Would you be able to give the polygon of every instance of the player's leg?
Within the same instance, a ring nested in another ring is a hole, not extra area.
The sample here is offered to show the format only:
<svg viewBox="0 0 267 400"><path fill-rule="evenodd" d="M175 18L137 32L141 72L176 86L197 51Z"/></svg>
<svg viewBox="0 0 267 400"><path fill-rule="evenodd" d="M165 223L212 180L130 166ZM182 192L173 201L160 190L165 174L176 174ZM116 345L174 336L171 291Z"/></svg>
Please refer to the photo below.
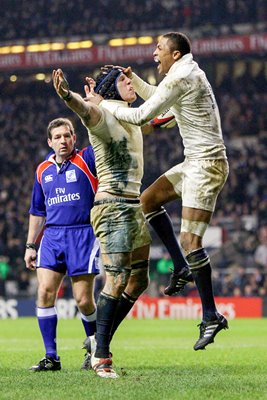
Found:
<svg viewBox="0 0 267 400"><path fill-rule="evenodd" d="M195 350L204 349L207 344L212 343L215 336L220 330L228 326L226 319L217 312L212 287L212 271L209 256L205 248L203 248L202 239L211 219L217 197L225 182L228 172L228 163L224 160L200 160L198 161L185 161L184 166L183 191L182 197L183 201L182 215L181 234L180 242L183 248L201 299L203 312L203 320L200 326L200 337L194 347Z"/></svg>
<svg viewBox="0 0 267 400"><path fill-rule="evenodd" d="M110 338L110 334L116 313L120 298L127 284L130 275L131 253L116 253L114 254L102 254L103 267L106 273L106 281L103 289L98 297L97 306L97 319L96 350L91 359L92 367L99 377L116 378L119 377L112 368L112 360L109 346Z"/></svg>
<svg viewBox="0 0 267 400"><path fill-rule="evenodd" d="M92 366L98 376L102 377L113 378L118 376L112 369L112 361L109 350L110 334L120 298L128 283L131 271L131 261L133 248L142 247L135 245L136 235L147 237L147 241L142 244L150 243L150 236L146 226L141 206L137 199L134 203L124 199L121 201L110 199L106 199L103 203L99 200L91 212L91 218L95 233L100 242L101 248L103 267L106 273L106 281L103 289L98 298L97 305L97 345L95 354L92 354ZM144 231L144 234L140 234L140 228Z"/></svg>
<svg viewBox="0 0 267 400"><path fill-rule="evenodd" d="M147 289L149 282L149 245L147 245L133 251L132 258L131 273L127 285L120 298L114 319L114 320L110 334L110 342L114 334L120 324L124 319L132 308L140 295Z"/></svg>
<svg viewBox="0 0 267 400"><path fill-rule="evenodd" d="M173 185L165 175L160 177L142 193L141 198L143 209L147 220L158 235L167 249L172 259L174 266L174 270L171 276L169 285L165 290L165 294L172 295L181 291L188 282L192 282L192 277L185 259L182 253L175 234L171 220L163 205L178 198L179 198L178 191L178 184L177 180L179 177L179 171L175 171L176 181L176 192Z"/></svg>
<svg viewBox="0 0 267 400"><path fill-rule="evenodd" d="M55 306L56 296L64 275L63 273L59 273L49 269L39 267L37 269L38 287L37 310L37 315L40 331L42 336L45 349L45 357L36 365L31 368L31 371L35 372L53 370L60 370L61 366L57 351L56 335L58 318Z"/></svg>
<svg viewBox="0 0 267 400"><path fill-rule="evenodd" d="M211 212L200 210L185 208L183 208L183 215L181 233L181 244L185 252L187 261L189 265L201 299L203 316L200 326L200 336L194 347L195 350L204 349L206 345L213 342L215 336L220 330L228 327L227 321L223 316L218 313L215 303L212 285L212 270L209 256L205 248L203 248L202 239L211 217Z"/></svg>
<svg viewBox="0 0 267 400"><path fill-rule="evenodd" d="M110 352L109 347L109 337L120 298L128 282L130 276L131 254L129 253L118 253L116 254L102 254L102 258L104 263L104 268L106 272L106 281L103 289L99 296L97 304L97 342L96 357L107 358Z"/></svg>
<svg viewBox="0 0 267 400"><path fill-rule="evenodd" d="M202 238L210 221L211 216L211 212L203 210L191 209L183 206L182 217L181 236L180 240L186 256L202 301L203 310L203 320L207 320L216 318L216 308L212 288L210 260L207 251L203 247Z"/></svg>

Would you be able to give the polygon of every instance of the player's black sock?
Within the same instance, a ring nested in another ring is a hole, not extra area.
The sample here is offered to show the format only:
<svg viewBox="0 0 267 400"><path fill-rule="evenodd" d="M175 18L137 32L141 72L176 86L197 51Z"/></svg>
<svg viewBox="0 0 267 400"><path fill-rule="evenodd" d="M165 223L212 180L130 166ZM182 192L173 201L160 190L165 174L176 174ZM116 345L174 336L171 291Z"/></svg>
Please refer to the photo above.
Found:
<svg viewBox="0 0 267 400"><path fill-rule="evenodd" d="M110 343L111 341L113 336L118 327L123 320L127 315L134 305L137 299L133 298L124 292L123 293L119 301L119 302L114 319L114 320L110 334Z"/></svg>
<svg viewBox="0 0 267 400"><path fill-rule="evenodd" d="M159 210L146 214L146 218L157 234L167 249L172 259L174 266L174 273L179 273L187 264L187 263L182 253L175 234L170 217L166 211L162 206Z"/></svg>
<svg viewBox="0 0 267 400"><path fill-rule="evenodd" d="M212 320L217 318L216 309L212 287L211 270L210 260L208 255L205 249L201 248L194 251L187 255L187 260L199 293L201 299L203 311L203 320L205 321Z"/></svg>
<svg viewBox="0 0 267 400"><path fill-rule="evenodd" d="M97 331L96 337L97 345L97 349L94 357L101 358L109 358L109 340L110 334L118 304L119 299L109 296L102 292L98 297L97 306L97 321L96 319Z"/></svg>

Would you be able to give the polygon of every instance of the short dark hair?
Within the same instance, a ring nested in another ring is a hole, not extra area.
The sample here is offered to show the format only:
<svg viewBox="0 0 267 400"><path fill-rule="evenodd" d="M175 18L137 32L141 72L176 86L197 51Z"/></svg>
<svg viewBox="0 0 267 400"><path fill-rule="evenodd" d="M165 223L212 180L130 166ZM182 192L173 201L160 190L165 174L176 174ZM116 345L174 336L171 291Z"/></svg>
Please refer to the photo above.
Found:
<svg viewBox="0 0 267 400"><path fill-rule="evenodd" d="M191 44L189 38L184 34L180 32L170 32L165 34L164 33L163 37L168 39L169 43L170 50L173 51L177 50L183 55L187 54L191 52Z"/></svg>
<svg viewBox="0 0 267 400"><path fill-rule="evenodd" d="M51 131L55 128L62 126L66 126L69 127L71 134L74 135L74 128L72 123L69 119L65 118L58 118L53 120L49 123L49 124L47 128L47 135L49 139L52 139L52 136Z"/></svg>

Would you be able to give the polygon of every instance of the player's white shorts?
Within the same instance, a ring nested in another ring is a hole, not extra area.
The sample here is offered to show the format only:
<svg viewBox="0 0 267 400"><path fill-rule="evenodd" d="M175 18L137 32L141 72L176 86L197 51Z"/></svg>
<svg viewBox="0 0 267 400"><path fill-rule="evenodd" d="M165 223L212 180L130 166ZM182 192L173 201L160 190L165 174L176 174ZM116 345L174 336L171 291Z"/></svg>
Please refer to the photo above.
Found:
<svg viewBox="0 0 267 400"><path fill-rule="evenodd" d="M182 204L184 207L188 207L205 210L213 212L216 204L217 197L224 185L229 172L229 167L227 159L205 160L191 160L185 159L185 161L173 167L164 174L173 186L175 191L182 200Z"/></svg>

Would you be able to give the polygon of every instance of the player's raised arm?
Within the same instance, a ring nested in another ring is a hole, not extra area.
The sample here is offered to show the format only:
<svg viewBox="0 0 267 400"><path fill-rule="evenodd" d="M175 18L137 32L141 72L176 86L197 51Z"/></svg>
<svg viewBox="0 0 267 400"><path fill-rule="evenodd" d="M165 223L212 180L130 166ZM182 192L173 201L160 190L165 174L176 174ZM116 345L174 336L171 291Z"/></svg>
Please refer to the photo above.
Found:
<svg viewBox="0 0 267 400"><path fill-rule="evenodd" d="M79 94L71 91L68 83L61 69L57 69L52 71L53 84L56 91L60 98L64 100L66 105L76 113L80 117L83 122L85 126L90 127L88 128L95 126L99 121L101 116L101 112L98 106L89 101L85 101Z"/></svg>

